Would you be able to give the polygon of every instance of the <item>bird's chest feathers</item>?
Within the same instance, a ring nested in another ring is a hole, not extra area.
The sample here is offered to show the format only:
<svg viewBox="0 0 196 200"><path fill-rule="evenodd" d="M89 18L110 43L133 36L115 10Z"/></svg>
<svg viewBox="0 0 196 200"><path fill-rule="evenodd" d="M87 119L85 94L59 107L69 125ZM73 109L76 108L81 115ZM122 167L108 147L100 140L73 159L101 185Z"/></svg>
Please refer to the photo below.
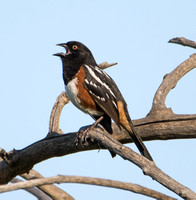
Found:
<svg viewBox="0 0 196 200"><path fill-rule="evenodd" d="M78 87L77 89L78 79L76 78L72 79L74 80L69 81L69 82L66 86L65 84L65 89L68 97L73 104L78 107L78 106L80 103L80 101L78 97Z"/></svg>
<svg viewBox="0 0 196 200"><path fill-rule="evenodd" d="M69 81L67 85L65 85L66 92L68 97L73 104L82 111L91 115L99 116L103 114L103 112L101 111L97 111L97 106L88 92L84 87L83 85L84 79L85 78L83 68L81 68L76 75L71 81Z"/></svg>

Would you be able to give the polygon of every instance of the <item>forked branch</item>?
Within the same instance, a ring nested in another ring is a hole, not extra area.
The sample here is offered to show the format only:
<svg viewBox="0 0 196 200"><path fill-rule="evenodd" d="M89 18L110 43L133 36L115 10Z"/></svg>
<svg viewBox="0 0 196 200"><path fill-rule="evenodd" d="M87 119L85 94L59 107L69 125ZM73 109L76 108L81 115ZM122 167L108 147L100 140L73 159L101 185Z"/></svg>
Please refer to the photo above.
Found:
<svg viewBox="0 0 196 200"><path fill-rule="evenodd" d="M170 73L164 76L163 82L161 84L156 93L154 97L153 102L152 108L149 114L159 115L164 111L172 113L171 109L167 109L165 105L165 101L168 94L171 90L171 89L175 88L176 85L179 80L187 73L193 69L196 68L196 54L194 54L190 56L190 58L185 61L176 68ZM164 112L162 116L162 118L165 114L165 112ZM166 117L168 117L167 114Z"/></svg>

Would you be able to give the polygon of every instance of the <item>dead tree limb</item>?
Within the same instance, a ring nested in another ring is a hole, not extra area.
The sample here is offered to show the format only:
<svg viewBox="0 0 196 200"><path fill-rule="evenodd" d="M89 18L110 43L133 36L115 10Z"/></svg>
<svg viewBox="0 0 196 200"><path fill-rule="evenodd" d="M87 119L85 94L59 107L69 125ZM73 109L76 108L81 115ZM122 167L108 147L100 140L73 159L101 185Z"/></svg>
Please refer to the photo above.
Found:
<svg viewBox="0 0 196 200"><path fill-rule="evenodd" d="M170 73L165 75L163 81L157 91L154 97L153 102L152 108L149 114L150 115L159 115L161 114L163 118L165 113L165 112L169 112L172 116L173 114L174 113L170 110L172 109L167 109L165 105L165 101L168 94L171 90L172 89L176 86L178 81L187 73L193 69L196 68L196 54L194 54L190 56L190 58L185 61L176 68Z"/></svg>
<svg viewBox="0 0 196 200"><path fill-rule="evenodd" d="M175 38L174 38L168 41L170 43L180 44L181 45L190 47L195 48L196 48L196 42L191 40L189 40L183 37L177 37Z"/></svg>
<svg viewBox="0 0 196 200"><path fill-rule="evenodd" d="M72 197L67 193L63 190L56 186L51 184L44 184L46 185L41 185L37 186L38 189L43 192L53 200L60 200L64 199L69 200L74 200L74 198ZM19 175L23 178L27 180L41 179L44 178L41 174L34 170L30 170L28 174L27 173Z"/></svg>
<svg viewBox="0 0 196 200"><path fill-rule="evenodd" d="M52 200L51 198L46 195L46 194L35 187L33 186L34 187L22 188L23 189L28 192L32 194L34 196L38 198L36 199L43 200ZM11 180L11 183L14 183L11 185L15 184L13 185L17 185L17 183L21 183L19 184L23 183L24 184L25 182L17 178L15 178Z"/></svg>
<svg viewBox="0 0 196 200"><path fill-rule="evenodd" d="M121 189L133 192L140 194L157 199L162 200L175 200L175 198L170 197L166 195L142 186L135 184L124 182L111 180L105 179L88 177L74 176L68 176L58 175L58 176L43 178L36 179L24 182L22 182L18 184L6 185L0 186L0 193L8 191L12 191L14 190L21 189L38 186L40 187L46 184L63 183L80 183L94 185L109 187L115 188L117 189Z"/></svg>

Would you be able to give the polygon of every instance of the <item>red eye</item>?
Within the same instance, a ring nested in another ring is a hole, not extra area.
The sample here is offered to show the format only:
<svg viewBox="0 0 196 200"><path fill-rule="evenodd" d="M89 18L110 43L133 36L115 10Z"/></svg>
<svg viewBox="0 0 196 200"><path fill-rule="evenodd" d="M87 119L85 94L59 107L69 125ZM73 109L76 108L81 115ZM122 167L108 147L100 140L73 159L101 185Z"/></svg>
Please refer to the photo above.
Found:
<svg viewBox="0 0 196 200"><path fill-rule="evenodd" d="M73 50L77 50L78 48L78 46L77 45L73 45L72 48Z"/></svg>

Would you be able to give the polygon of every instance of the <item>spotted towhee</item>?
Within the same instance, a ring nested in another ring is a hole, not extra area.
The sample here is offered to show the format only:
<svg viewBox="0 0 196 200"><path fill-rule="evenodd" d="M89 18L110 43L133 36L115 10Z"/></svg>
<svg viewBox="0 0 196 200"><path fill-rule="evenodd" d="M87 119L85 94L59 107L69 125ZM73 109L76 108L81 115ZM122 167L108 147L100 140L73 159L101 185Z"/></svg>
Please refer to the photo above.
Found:
<svg viewBox="0 0 196 200"><path fill-rule="evenodd" d="M69 98L75 106L84 112L89 114L91 116L96 120L103 116L103 118L100 123L106 130L108 132L112 135L111 118L119 127L123 127L127 131L138 148L141 154L150 160L153 160L147 149L139 136L136 132L133 125L127 109L127 105L121 93L112 78L101 69L98 66L90 50L86 46L79 42L71 41L66 43L58 44L66 49L66 53L57 53L53 55L58 56L61 58L63 65L63 77L65 85L66 92Z"/></svg>

